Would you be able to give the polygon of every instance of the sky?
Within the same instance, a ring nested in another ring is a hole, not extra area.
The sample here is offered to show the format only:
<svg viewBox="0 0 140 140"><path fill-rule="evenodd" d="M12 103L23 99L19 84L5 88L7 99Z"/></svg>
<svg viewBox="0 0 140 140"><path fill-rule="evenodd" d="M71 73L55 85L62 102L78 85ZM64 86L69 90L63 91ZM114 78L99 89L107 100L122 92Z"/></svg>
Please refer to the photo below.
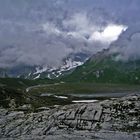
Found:
<svg viewBox="0 0 140 140"><path fill-rule="evenodd" d="M120 59L127 60L133 58L139 58L140 56L140 11L140 0L0 0L0 68L9 68L21 65L30 66L44 66L57 67L62 64L62 60L71 54L84 53L90 55L94 54L103 49L111 48L111 46L115 46L113 50L114 51L120 52L120 56L117 57Z"/></svg>

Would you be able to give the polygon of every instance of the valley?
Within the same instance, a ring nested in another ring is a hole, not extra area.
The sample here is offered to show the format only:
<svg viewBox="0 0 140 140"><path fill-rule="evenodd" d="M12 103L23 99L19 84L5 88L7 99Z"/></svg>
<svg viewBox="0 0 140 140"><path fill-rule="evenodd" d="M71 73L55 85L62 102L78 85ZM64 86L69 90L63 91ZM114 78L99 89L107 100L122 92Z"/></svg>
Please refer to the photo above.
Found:
<svg viewBox="0 0 140 140"><path fill-rule="evenodd" d="M63 82L59 80L61 79L53 80L42 79L34 80L30 80L7 78L8 79L3 78L1 80L0 78L1 83L0 87L1 105L2 106L6 104L7 108L10 101L10 99L14 99L18 104L17 106L25 104L31 104L33 108L34 109L38 107L48 106L61 105L71 104L75 103L79 101L86 100L86 102L94 100L99 100L99 101L112 98L117 98L131 94L138 93L139 93L140 89L139 85L118 84L95 83L77 82ZM19 98L23 99L22 101L21 99L21 104Z"/></svg>
<svg viewBox="0 0 140 140"><path fill-rule="evenodd" d="M140 140L140 13L140 0L0 0L0 140Z"/></svg>

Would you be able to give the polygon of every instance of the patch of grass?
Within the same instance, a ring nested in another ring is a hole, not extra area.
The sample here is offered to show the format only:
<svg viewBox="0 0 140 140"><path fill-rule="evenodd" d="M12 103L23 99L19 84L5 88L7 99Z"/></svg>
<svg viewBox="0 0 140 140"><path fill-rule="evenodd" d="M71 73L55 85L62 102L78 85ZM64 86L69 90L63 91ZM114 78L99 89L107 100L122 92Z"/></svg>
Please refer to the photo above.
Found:
<svg viewBox="0 0 140 140"><path fill-rule="evenodd" d="M14 99L16 104L16 106L18 106L26 103L26 97L23 91L18 89L6 87L0 87L0 106L7 107L5 108L9 107L9 104L12 99Z"/></svg>
<svg viewBox="0 0 140 140"><path fill-rule="evenodd" d="M7 107L5 108L9 107L9 104L12 98L13 100L14 98L16 106L19 106L27 103L28 104L32 104L34 100L34 97L33 96L26 93L25 91L27 87L34 86L40 84L47 84L52 82L52 80L44 79L30 80L18 78L0 78L0 106ZM27 100L29 99L30 101Z"/></svg>
<svg viewBox="0 0 140 140"><path fill-rule="evenodd" d="M27 79L15 78L0 78L0 86L5 86L17 89L24 89L30 86L38 85L39 84L44 84L53 83L53 80L47 79L41 79L31 80Z"/></svg>
<svg viewBox="0 0 140 140"><path fill-rule="evenodd" d="M135 92L140 90L140 86L138 85L134 85L118 84L109 84L111 83L106 84L102 83L104 84L94 83L62 83L58 84L52 84L41 87L42 86L34 88L30 90L29 94L36 95L43 93L53 93L62 94L75 93L79 94L77 93L101 93L112 92L110 93L117 92Z"/></svg>

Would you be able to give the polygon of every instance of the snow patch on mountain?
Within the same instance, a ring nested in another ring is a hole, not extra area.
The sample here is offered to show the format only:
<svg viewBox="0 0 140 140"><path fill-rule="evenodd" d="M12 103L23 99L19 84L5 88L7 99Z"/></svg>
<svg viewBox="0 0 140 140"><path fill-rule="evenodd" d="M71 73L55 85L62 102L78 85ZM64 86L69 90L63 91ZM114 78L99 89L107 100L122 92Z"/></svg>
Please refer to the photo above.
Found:
<svg viewBox="0 0 140 140"><path fill-rule="evenodd" d="M34 80L40 78L40 74L38 75L34 78L33 77Z"/></svg>
<svg viewBox="0 0 140 140"><path fill-rule="evenodd" d="M41 69L40 67L36 67L36 72L32 74L39 74L44 72L48 70L47 69L49 68L45 67Z"/></svg>
<svg viewBox="0 0 140 140"><path fill-rule="evenodd" d="M45 77L49 78L50 79L61 76L63 73L71 70L83 64L84 62L79 61L75 61L70 58L66 60L65 59L64 65L63 65L58 68L53 67L49 68L50 67L46 67L40 68L42 67L38 67L34 68L37 70L32 74L36 77L33 79L37 79L40 78L42 74L46 75Z"/></svg>
<svg viewBox="0 0 140 140"><path fill-rule="evenodd" d="M66 60L66 64L65 65L61 67L61 71L65 70L69 70L74 68L83 64L83 62L77 61L72 61L71 59L67 59L69 60Z"/></svg>

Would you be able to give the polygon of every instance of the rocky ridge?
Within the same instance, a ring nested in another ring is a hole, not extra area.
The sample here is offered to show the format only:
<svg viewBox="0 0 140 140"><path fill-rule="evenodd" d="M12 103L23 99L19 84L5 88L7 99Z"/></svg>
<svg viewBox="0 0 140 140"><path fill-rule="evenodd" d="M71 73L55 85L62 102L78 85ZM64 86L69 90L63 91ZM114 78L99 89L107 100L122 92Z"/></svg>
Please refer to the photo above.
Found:
<svg viewBox="0 0 140 140"><path fill-rule="evenodd" d="M31 113L26 113L23 111L11 110L0 108L0 138L4 140L13 140L17 139L30 140L77 140L118 140L122 139L125 140L140 140L140 95L131 95L122 98L116 99L107 100L99 102L93 103L89 103L75 104L63 106L56 106L52 108L42 107L44 108L37 108L37 112Z"/></svg>

